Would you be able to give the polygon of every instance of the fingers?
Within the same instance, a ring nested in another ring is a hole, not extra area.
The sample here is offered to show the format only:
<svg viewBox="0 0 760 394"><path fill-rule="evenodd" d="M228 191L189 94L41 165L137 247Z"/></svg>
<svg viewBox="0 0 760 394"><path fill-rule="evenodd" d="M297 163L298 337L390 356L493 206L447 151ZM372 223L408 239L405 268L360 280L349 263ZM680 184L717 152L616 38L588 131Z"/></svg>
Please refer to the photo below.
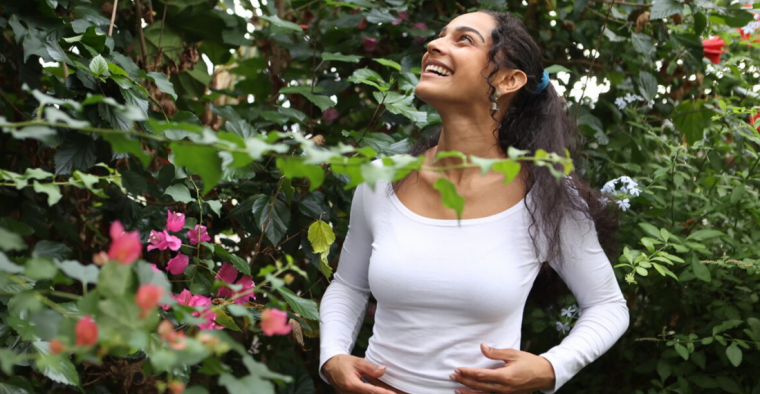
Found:
<svg viewBox="0 0 760 394"><path fill-rule="evenodd" d="M500 383L498 374L493 370L469 368L458 368L456 372L450 376L451 379L464 385L470 389L488 393L491 392L499 392L505 389L504 385Z"/></svg>
<svg viewBox="0 0 760 394"><path fill-rule="evenodd" d="M511 361L517 359L520 355L521 351L514 349L495 349L483 344L480 345L483 355L490 359L496 360Z"/></svg>
<svg viewBox="0 0 760 394"><path fill-rule="evenodd" d="M364 359L359 359L356 365L358 370L363 373L370 376L377 378L383 375L386 370L386 366L380 366L373 364L369 362Z"/></svg>

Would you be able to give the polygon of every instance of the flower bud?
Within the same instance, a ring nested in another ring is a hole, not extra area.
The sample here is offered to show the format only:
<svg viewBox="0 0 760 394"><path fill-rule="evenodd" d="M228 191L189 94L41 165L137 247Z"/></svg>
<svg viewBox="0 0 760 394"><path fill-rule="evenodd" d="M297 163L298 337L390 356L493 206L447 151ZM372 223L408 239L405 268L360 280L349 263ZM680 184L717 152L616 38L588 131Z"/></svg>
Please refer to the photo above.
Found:
<svg viewBox="0 0 760 394"><path fill-rule="evenodd" d="M135 301L137 306L144 312L139 317L143 318L147 316L147 312L156 307L163 296L163 288L153 284L144 284L139 287L137 292Z"/></svg>
<svg viewBox="0 0 760 394"><path fill-rule="evenodd" d="M52 354L56 355L62 353L65 349L65 345L60 341L56 339L52 339L49 343L49 347Z"/></svg>
<svg viewBox="0 0 760 394"><path fill-rule="evenodd" d="M77 346L92 346L97 343L98 335L98 329L96 324L92 319L90 315L86 315L77 322L75 327L76 343Z"/></svg>

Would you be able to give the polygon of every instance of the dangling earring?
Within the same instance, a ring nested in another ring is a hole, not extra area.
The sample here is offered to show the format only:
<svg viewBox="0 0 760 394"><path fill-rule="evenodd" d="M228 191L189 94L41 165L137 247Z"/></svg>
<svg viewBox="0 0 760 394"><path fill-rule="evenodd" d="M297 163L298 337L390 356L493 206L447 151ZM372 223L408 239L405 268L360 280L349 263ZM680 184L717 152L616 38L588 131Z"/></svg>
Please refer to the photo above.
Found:
<svg viewBox="0 0 760 394"><path fill-rule="evenodd" d="M495 101L497 100L501 97L501 93L499 90L495 90L494 94L493 95L494 102L492 102L491 109L492 112L498 111L498 103Z"/></svg>

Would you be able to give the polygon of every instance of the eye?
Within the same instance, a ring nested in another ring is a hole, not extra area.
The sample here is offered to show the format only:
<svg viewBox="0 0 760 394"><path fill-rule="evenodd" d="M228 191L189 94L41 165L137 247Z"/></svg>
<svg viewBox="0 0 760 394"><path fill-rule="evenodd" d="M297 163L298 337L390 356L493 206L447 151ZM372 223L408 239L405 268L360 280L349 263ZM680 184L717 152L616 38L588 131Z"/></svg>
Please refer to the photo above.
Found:
<svg viewBox="0 0 760 394"><path fill-rule="evenodd" d="M473 40L467 35L463 35L458 39L462 40L463 38L469 40L472 44Z"/></svg>

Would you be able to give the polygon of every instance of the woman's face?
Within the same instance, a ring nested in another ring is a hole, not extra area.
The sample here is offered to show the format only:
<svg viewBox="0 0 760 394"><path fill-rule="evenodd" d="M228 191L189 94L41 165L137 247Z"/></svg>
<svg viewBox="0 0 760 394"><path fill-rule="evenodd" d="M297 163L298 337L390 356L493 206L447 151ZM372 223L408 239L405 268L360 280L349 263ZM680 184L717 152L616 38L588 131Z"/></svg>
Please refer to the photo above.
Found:
<svg viewBox="0 0 760 394"><path fill-rule="evenodd" d="M421 63L422 74L419 82L415 88L415 95L423 101L439 109L439 105L455 104L460 105L479 105L487 108L490 104L488 99L489 87L485 77L489 74L483 70L489 65L488 53L492 45L491 31L497 27L495 19L489 15L481 12L475 12L458 16L442 29L438 37L429 42Z"/></svg>

